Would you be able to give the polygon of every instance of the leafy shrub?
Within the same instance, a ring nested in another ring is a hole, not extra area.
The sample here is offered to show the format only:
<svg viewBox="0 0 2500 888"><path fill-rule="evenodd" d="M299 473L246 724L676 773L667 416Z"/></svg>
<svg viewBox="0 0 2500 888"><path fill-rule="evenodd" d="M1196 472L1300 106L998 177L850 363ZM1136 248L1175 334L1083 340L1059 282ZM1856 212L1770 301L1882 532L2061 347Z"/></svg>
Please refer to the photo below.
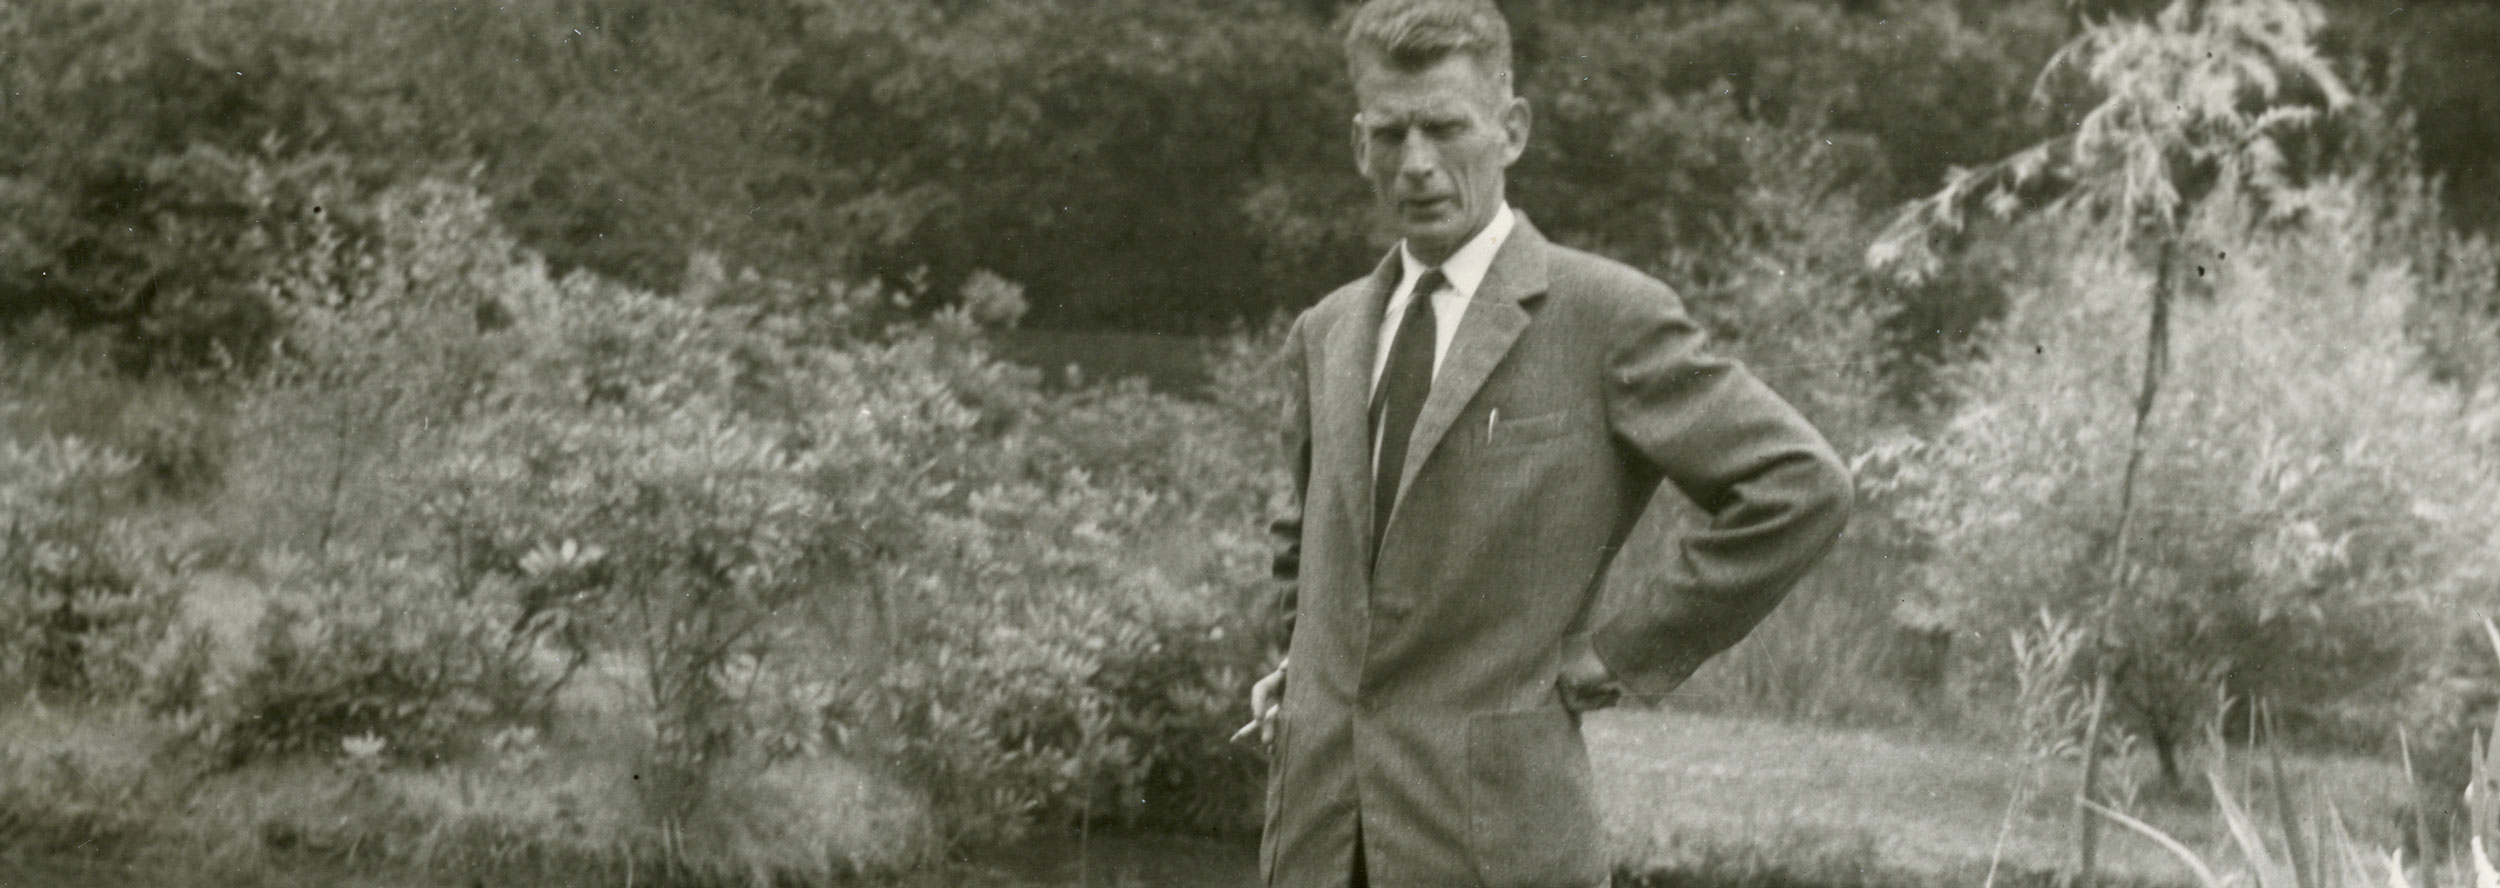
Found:
<svg viewBox="0 0 2500 888"><path fill-rule="evenodd" d="M809 758L837 745L888 754L972 841L1086 818L1240 826L1259 772L1255 755L1223 745L1261 648L1264 560L1251 533L1281 477L1269 454L1277 396L1261 371L1265 343L1235 345L1214 404L1183 402L1128 385L1054 394L1032 373L989 358L978 325L1013 320L1015 286L983 277L960 309L897 324L882 290L789 284L696 262L685 292L661 295L578 274L560 278L499 230L482 195L461 183L423 182L382 189L361 206L357 234L312 233L261 285L284 319L271 365L245 378L235 410L239 473L208 511L260 538L246 548L303 551L315 570L280 573L245 666L217 676L200 635L167 646L148 695L226 762L354 752L365 760L440 761L478 750L500 731L549 719L551 693L587 662L622 660L638 679L645 799L669 819L736 804L712 791L753 763Z"/></svg>
<svg viewBox="0 0 2500 888"><path fill-rule="evenodd" d="M482 597L458 597L441 580L405 562L385 562L333 568L294 581L270 602L256 629L250 661L227 690L198 714L195 740L230 764L298 755L338 755L350 739L370 737L380 741L379 755L399 762L426 763L470 752L502 728L544 724L558 675L525 634L516 633L513 608Z"/></svg>
<svg viewBox="0 0 2500 888"><path fill-rule="evenodd" d="M213 401L167 385L149 388L147 396L128 407L118 447L133 456L142 495L179 500L199 499L222 483L232 447L230 426Z"/></svg>
<svg viewBox="0 0 2500 888"><path fill-rule="evenodd" d="M1012 839L1037 824L1078 825L1091 818L1206 829L1246 827L1261 763L1246 750L1225 746L1258 653L1248 607L1227 587L1204 583L1189 586L1150 572L1124 577L1071 570L1074 562L1111 555L1120 526L1095 512L1064 535L994 558L992 567L955 574L952 589L926 576L925 589L945 601L899 640L899 660L855 689L842 706L841 720L873 728L872 741L930 794L952 842L973 844Z"/></svg>
<svg viewBox="0 0 2500 888"><path fill-rule="evenodd" d="M2388 700L2410 673L2412 643L2450 607L2478 599L2492 571L2483 541L2499 530L2485 458L2454 420L2457 395L2431 382L2412 359L2402 323L2415 283L2402 268L2376 264L2356 214L2325 212L2308 228L2220 241L2231 246L2203 260L2214 295L2176 308L2171 396L2157 409L2135 544L2144 575L2133 598L2111 609L2108 634L2118 708L2157 750L2192 742L2222 680L2232 696L2268 698L2292 726L2337 735L2336 723L2364 716L2352 704ZM1905 602L1908 619L2000 639L2044 606L2061 614L2083 614L2102 595L2124 438L2137 277L2088 251L2035 291L2020 293L1992 355L1955 373L1965 406L1931 438L1879 450L1876 475L1901 494L1903 519L1933 543L1920 595ZM2333 206L2339 185L2315 196Z"/></svg>
<svg viewBox="0 0 2500 888"><path fill-rule="evenodd" d="M1240 718L1241 697L1275 639L1257 520L1282 488L1281 464L1268 453L1281 396L1265 368L1274 336L1244 336L1230 341L1211 367L1213 403L1180 402L1129 384L1043 397L1027 379L989 397L1001 432L969 455L967 490L935 507L918 555L898 562L879 593L898 604L887 618L886 666L849 678L834 717L929 792L950 842L977 843L1012 838L1029 829L1105 820L1201 830L1248 828L1262 767L1254 753L1224 742Z"/></svg>
<svg viewBox="0 0 2500 888"><path fill-rule="evenodd" d="M741 751L747 702L728 675L742 661L751 674L777 674L792 624L774 619L837 585L883 536L869 527L908 518L890 499L914 477L896 430L943 427L951 414L925 379L886 380L873 360L808 342L845 292L814 313L782 311L821 293L792 294L755 280L714 281L677 299L577 275L560 280L491 223L486 200L466 186L428 181L386 190L373 201L374 233L363 259L306 253L296 275L275 282L290 309L289 358L249 400L258 425L313 459L312 471L280 465L286 504L308 515L317 545L409 559L444 579L438 595L499 609L510 634L555 645L560 679L596 652L625 651L640 665L655 732L654 784L670 809L691 809L710 769ZM407 514L419 515L432 534L406 534Z"/></svg>
<svg viewBox="0 0 2500 888"><path fill-rule="evenodd" d="M133 463L125 491L140 500L197 500L218 489L231 459L232 431L216 387L175 375L134 376L116 371L109 360L114 350L109 337L94 333L78 334L56 317L21 325L0 338L0 436L31 443L46 437L74 438L131 458Z"/></svg>
<svg viewBox="0 0 2500 888"><path fill-rule="evenodd" d="M179 593L170 580L180 561L142 538L121 515L135 487L135 460L73 438L44 438L28 443L0 440L0 632L14 641L0 648L0 682L77 695L111 698L137 691L158 645L165 639L179 609Z"/></svg>
<svg viewBox="0 0 2500 888"><path fill-rule="evenodd" d="M58 189L102 191L110 197L54 195L19 208L50 223L25 237L35 242L0 268L0 290L22 292L18 305L47 309L84 327L113 330L112 357L125 370L192 370L225 366L257 366L283 329L282 306L275 304L262 284L321 234L336 232L355 217L360 192L341 156L328 154L283 155L250 149L196 144L154 155L99 157L97 169L54 171L67 180L41 183Z"/></svg>

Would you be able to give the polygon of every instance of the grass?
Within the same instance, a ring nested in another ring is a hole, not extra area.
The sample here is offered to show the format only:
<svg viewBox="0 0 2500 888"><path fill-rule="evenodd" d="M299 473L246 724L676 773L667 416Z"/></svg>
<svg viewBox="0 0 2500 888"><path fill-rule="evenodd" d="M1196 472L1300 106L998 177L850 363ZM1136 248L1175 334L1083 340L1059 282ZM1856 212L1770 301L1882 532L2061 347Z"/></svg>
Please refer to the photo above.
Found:
<svg viewBox="0 0 2500 888"><path fill-rule="evenodd" d="M2039 766L2018 752L1983 742L1905 738L1894 732L1828 729L1770 720L1639 710L1598 714L1587 723L1602 809L1616 830L1618 868L1656 886L1706 880L1712 885L1984 885L1998 851L2000 827L2006 823L1996 883L2049 885L2060 870L2071 866L2075 769L2070 762ZM2391 764L2352 759L2288 756L2294 778L2332 798L2363 840L2392 848L2404 798L2402 774ZM2228 841L2210 805L2198 796L2146 788L2131 811L2191 846L2219 853ZM2131 835L2105 840L2101 869L2115 883L2186 885L2195 881L2189 869L2150 841ZM2119 762L2120 779L2140 786L2154 779L2149 760ZM2027 782L2035 788L2006 815L2017 788Z"/></svg>

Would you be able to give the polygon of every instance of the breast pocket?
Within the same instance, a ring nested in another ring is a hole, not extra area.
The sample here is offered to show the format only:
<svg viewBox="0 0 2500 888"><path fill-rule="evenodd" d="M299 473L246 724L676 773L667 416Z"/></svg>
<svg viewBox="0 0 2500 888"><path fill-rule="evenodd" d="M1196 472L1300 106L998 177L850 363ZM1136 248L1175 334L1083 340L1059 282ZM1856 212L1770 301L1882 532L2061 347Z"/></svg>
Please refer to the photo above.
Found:
<svg viewBox="0 0 2500 888"><path fill-rule="evenodd" d="M1510 417L1497 412L1490 414L1484 428L1480 449L1488 451L1506 451L1532 447L1562 437L1572 429L1571 423L1578 415L1571 411L1555 411L1529 416Z"/></svg>

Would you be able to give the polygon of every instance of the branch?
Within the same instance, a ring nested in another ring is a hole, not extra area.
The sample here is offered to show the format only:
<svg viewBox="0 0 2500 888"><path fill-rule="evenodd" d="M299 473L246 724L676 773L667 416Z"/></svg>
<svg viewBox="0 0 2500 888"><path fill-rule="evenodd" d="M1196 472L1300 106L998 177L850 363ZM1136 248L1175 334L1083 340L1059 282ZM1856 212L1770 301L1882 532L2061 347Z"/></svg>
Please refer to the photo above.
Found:
<svg viewBox="0 0 2500 888"><path fill-rule="evenodd" d="M2049 205L2074 192L2080 178L2072 162L2076 137L2070 134L2042 142L1987 164L1953 171L1942 189L1905 207L1872 242L1865 257L1869 268L1915 282L1933 274L1941 263L1941 254L1961 248L1970 219L1983 215L2006 220L2024 210Z"/></svg>

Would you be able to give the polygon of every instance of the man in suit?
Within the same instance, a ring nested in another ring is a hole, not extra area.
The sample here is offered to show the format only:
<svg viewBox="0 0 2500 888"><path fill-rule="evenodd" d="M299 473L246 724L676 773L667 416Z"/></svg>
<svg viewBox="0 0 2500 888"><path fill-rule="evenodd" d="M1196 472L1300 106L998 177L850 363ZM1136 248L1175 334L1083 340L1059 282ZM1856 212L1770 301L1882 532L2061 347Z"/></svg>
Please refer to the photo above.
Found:
<svg viewBox="0 0 2500 888"><path fill-rule="evenodd" d="M1512 91L1507 25L1486 0L1372 0L1352 17L1346 49L1356 97L1353 153L1402 243L1367 276L1335 291L1297 318L1282 353L1295 403L1287 420L1298 498L1278 525L1289 648L1282 664L1253 687L1251 726L1274 750L1260 865L1268 884L1298 888L1531 888L1600 886L1608 879L1579 714L1628 696L1657 699L1753 628L1843 528L1851 483L1826 442L1794 409L1738 365L1703 352L1703 337L1668 286L1623 265L1549 242L1504 200L1504 174L1528 144L1530 106ZM1708 525L1675 541L1677 558L1601 621L1592 606L1609 566L1663 480L1711 515Z"/></svg>

